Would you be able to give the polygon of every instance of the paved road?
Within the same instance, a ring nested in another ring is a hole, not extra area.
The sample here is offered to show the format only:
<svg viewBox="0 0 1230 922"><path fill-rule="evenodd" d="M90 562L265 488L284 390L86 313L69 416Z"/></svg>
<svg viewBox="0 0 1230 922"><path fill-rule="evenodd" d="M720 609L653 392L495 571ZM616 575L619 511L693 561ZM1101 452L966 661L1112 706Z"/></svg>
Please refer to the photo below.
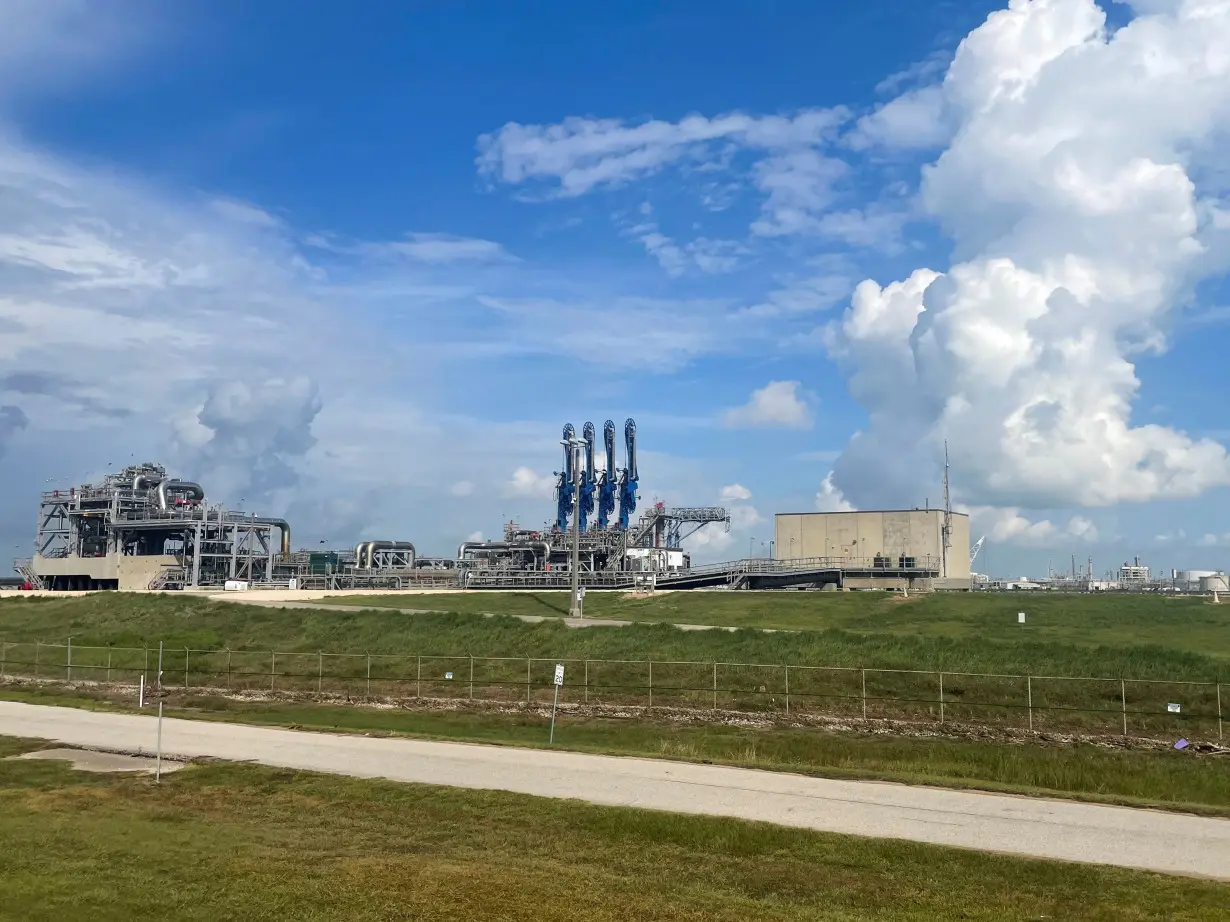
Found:
<svg viewBox="0 0 1230 922"><path fill-rule="evenodd" d="M1106 864L1230 880L1230 821L1107 806L880 783L829 780L736 768L463 744L336 735L167 718L163 730L164 753L184 758L207 757L358 776L577 799L595 803L749 819L819 830L908 840L1029 856ZM150 754L156 741L156 718L0 702L0 734L48 739L62 744Z"/></svg>

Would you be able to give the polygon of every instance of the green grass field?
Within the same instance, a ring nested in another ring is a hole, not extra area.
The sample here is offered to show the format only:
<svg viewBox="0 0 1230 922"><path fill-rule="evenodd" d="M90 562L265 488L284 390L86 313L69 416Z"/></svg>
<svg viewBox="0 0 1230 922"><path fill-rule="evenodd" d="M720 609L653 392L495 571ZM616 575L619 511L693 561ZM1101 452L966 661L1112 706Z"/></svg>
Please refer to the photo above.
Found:
<svg viewBox="0 0 1230 922"><path fill-rule="evenodd" d="M920 845L820 834L750 823L539 800L522 796L365 781L239 765L197 766L167 776L160 786L145 778L74 773L61 763L3 761L3 756L35 748L33 743L0 739L0 919L24 922L265 919L298 920L485 920L549 922L623 920L914 920L1224 920L1230 888L1211 882L1086 866L1024 860Z"/></svg>
<svg viewBox="0 0 1230 922"><path fill-rule="evenodd" d="M1157 646L1176 651L1217 655L1230 660L1230 604L1218 607L1203 598L1132 595L1074 595L1043 593L970 593L916 594L908 598L882 592L817 593L816 592L669 592L642 599L621 592L589 592L585 601L586 616L597 618L796 630L841 630L958 639L975 635L1001 642L1042 639L1085 647L1114 646ZM561 592L499 592L329 597L329 604L394 607L472 613L490 613L563 617L568 614L569 594ZM1026 626L1017 625L1017 612L1027 611Z"/></svg>
<svg viewBox="0 0 1230 922"><path fill-rule="evenodd" d="M838 778L891 781L1059 797L1230 816L1230 768L1217 760L1225 758L1173 751L1117 750L1089 744L1026 745L956 737L919 739L881 734L831 732L816 728L780 727L769 730L733 725L695 725L652 716L637 720L579 717L563 712L558 718L554 748L597 753L709 762ZM170 716L299 728L546 748L549 724L542 712L498 713L367 708L296 702L254 702L171 692L164 701ZM80 690L72 693L52 688L0 688L0 698L38 704L101 708L136 713L132 697Z"/></svg>
<svg viewBox="0 0 1230 922"><path fill-rule="evenodd" d="M1211 683L1230 680L1225 638L1196 653L1185 638L1188 627L1214 635L1230 608L1190 600L1045 597L1052 610L1038 609L1026 625L978 630L980 596L933 596L899 603L881 595L725 593L663 595L659 601L714 598L727 605L796 604L823 609L830 600L845 610L843 626L798 632L684 631L664 623L573 630L557 620L528 624L514 618L456 614L405 615L394 611L281 609L218 603L187 595L102 594L79 598L25 598L0 601L0 671L68 678L66 640L72 636L77 678L117 675L135 683L137 672L152 673L160 640L168 651L166 682L183 685L335 692L350 695L479 697L512 702L538 699L548 690L554 661L568 663L567 698L593 703L821 713L849 717L866 716L928 721L948 720L1105 734L1126 733L1160 739L1224 739L1230 690ZM449 599L525 603L534 596L460 594ZM1156 636L1154 624L1166 610L1171 622L1166 636ZM1155 643L1133 644L1134 624ZM944 634L931 630L945 615L951 605ZM1105 678L1101 681L1068 681L1064 676ZM1112 605L1124 605L1112 626ZM61 645L39 649L34 640Z"/></svg>
<svg viewBox="0 0 1230 922"><path fill-rule="evenodd" d="M9 640L62 642L70 633L80 644L140 645L162 641L176 647L458 655L752 662L1026 674L1230 681L1230 605L1213 605L1201 599L1115 596L936 594L897 601L882 593L739 593L695 592L636 599L613 593L592 593L587 599L588 613L630 620L799 628L801 633L685 632L650 625L577 631L553 623L525 624L513 620L439 616L406 616L384 611L310 611L212 603L195 597L103 594L71 599L37 598L0 600L0 635ZM557 611L562 601L554 594L459 593L375 597L384 606L523 614ZM1028 611L1026 626L1016 624L1016 611Z"/></svg>

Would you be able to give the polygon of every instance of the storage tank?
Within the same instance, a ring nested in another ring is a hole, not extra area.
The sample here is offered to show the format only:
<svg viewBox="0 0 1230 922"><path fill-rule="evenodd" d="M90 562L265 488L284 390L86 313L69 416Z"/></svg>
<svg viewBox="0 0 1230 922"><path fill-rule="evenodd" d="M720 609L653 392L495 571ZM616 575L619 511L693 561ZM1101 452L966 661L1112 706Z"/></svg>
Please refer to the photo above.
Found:
<svg viewBox="0 0 1230 922"><path fill-rule="evenodd" d="M1230 593L1230 577L1223 573L1217 573L1206 576L1200 578L1199 585L1200 591L1210 593L1215 592Z"/></svg>
<svg viewBox="0 0 1230 922"><path fill-rule="evenodd" d="M1178 570L1172 571L1173 580L1176 585L1188 585L1194 589L1199 587L1200 580L1209 577L1221 575L1220 571L1212 570L1192 570Z"/></svg>

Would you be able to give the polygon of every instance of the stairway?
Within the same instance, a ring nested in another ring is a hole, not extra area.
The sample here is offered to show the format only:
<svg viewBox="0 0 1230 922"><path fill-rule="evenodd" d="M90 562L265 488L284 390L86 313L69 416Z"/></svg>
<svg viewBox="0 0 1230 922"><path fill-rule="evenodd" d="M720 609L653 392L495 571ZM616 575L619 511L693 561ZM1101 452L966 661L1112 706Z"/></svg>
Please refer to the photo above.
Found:
<svg viewBox="0 0 1230 922"><path fill-rule="evenodd" d="M185 587L187 575L185 570L180 567L169 567L158 573L150 582L148 588L153 591L162 591L181 590Z"/></svg>
<svg viewBox="0 0 1230 922"><path fill-rule="evenodd" d="M17 574L21 576L24 581L30 583L34 589L39 590L44 589L45 587L41 578L33 569L31 560L27 559L14 562L14 569Z"/></svg>

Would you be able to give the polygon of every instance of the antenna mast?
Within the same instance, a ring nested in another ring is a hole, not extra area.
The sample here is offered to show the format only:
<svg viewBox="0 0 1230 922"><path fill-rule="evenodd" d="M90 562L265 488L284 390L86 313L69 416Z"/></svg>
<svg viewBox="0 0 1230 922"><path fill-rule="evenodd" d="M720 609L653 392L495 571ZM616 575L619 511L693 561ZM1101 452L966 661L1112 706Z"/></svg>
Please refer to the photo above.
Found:
<svg viewBox="0 0 1230 922"><path fill-rule="evenodd" d="M949 460L947 439L944 443L944 453L945 459L943 484L944 498L944 516L942 530L942 575L944 579L948 577L948 564L949 552L951 545L952 517L949 476Z"/></svg>

